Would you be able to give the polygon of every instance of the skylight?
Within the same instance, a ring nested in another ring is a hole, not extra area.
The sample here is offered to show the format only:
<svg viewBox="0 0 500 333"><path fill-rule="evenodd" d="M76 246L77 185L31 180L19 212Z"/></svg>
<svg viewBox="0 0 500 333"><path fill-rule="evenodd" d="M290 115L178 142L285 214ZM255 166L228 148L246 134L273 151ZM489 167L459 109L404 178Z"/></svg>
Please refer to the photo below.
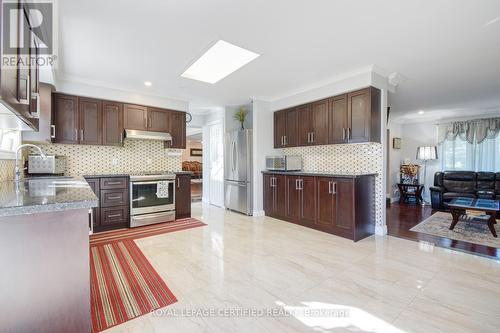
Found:
<svg viewBox="0 0 500 333"><path fill-rule="evenodd" d="M260 56L260 55L222 40L219 40L209 49L195 62L181 75L182 77L214 84Z"/></svg>

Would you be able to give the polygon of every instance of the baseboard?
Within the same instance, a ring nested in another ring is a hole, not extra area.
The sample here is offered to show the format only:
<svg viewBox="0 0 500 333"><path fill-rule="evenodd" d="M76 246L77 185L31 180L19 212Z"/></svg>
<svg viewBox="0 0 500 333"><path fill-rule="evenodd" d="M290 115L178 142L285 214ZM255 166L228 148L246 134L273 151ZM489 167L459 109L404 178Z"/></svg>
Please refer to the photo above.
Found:
<svg viewBox="0 0 500 333"><path fill-rule="evenodd" d="M265 216L265 214L264 210L254 210L253 212L253 216L256 217L260 217Z"/></svg>
<svg viewBox="0 0 500 333"><path fill-rule="evenodd" d="M387 225L379 226L381 225L376 225L375 228L375 234L378 235L383 236L387 234Z"/></svg>

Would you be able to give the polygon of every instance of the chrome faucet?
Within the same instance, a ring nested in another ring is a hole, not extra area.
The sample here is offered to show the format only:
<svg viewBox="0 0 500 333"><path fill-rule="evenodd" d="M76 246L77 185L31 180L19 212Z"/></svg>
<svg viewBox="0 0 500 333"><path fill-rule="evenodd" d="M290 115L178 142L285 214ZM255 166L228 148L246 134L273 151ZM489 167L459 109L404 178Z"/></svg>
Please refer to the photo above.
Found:
<svg viewBox="0 0 500 333"><path fill-rule="evenodd" d="M39 146L38 148L38 146L31 144L22 144L17 147L16 152L15 171L15 179L16 183L20 182L21 178L21 170L24 170L24 167L20 167L19 164L19 153L23 147L32 147L37 149L44 160L46 158L46 156Z"/></svg>

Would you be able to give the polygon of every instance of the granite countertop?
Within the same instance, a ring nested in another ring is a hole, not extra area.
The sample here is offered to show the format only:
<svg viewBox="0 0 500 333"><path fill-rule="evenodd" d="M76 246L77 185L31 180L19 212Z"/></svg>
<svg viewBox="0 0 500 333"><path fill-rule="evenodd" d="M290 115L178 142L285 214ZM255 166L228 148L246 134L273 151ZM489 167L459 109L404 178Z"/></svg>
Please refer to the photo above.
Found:
<svg viewBox="0 0 500 333"><path fill-rule="evenodd" d="M319 176L328 177L349 178L355 178L367 176L377 176L377 173L361 172L336 171L278 171L266 170L261 173L268 174L281 174L295 176Z"/></svg>
<svg viewBox="0 0 500 333"><path fill-rule="evenodd" d="M0 217L28 214L61 211L75 209L84 209L98 206L98 199L88 184L83 177L49 177L45 178L25 179L19 183L17 191L15 181L8 181L0 182Z"/></svg>
<svg viewBox="0 0 500 333"><path fill-rule="evenodd" d="M141 174L143 173L141 172L121 172L117 173L106 173L92 174L84 175L82 176L86 178L101 177L128 177L132 175ZM167 174L191 174L194 172L188 171L159 171L157 172L153 172L154 174L158 174L162 175ZM152 172L148 172L149 175Z"/></svg>

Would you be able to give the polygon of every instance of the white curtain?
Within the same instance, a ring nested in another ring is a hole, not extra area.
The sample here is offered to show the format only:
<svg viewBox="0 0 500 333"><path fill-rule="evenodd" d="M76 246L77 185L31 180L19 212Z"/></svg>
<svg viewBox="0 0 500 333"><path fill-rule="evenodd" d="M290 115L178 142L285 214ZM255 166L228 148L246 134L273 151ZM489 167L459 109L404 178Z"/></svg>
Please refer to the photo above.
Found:
<svg viewBox="0 0 500 333"><path fill-rule="evenodd" d="M500 172L500 136L496 136L495 138L487 139L478 144L476 140L471 143L457 136L454 140L445 140L439 145L441 168L442 171L455 170L480 171Z"/></svg>

